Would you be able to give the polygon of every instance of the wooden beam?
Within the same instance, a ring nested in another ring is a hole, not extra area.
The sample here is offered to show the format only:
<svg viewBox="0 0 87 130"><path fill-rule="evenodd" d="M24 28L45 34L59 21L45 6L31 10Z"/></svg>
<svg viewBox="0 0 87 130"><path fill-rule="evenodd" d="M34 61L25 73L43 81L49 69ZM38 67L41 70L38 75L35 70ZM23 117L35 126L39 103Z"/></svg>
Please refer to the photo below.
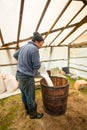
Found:
<svg viewBox="0 0 87 130"><path fill-rule="evenodd" d="M15 47L1 47L0 50L4 50L15 49L17 50L19 48Z"/></svg>
<svg viewBox="0 0 87 130"><path fill-rule="evenodd" d="M63 45L57 46L54 45L50 46L42 46L42 48L51 47L68 47L68 45Z"/></svg>
<svg viewBox="0 0 87 130"><path fill-rule="evenodd" d="M40 62L50 62L59 61L63 60L64 61L69 60L67 59L55 59L51 60L44 60Z"/></svg>
<svg viewBox="0 0 87 130"><path fill-rule="evenodd" d="M70 47L68 47L68 68L70 64Z"/></svg>
<svg viewBox="0 0 87 130"><path fill-rule="evenodd" d="M39 21L35 31L38 31L38 29L44 16L49 5L51 1L52 0L47 0L47 2L43 11Z"/></svg>
<svg viewBox="0 0 87 130"><path fill-rule="evenodd" d="M62 28L56 28L58 29L51 30L50 34L58 31L60 31L65 27L60 27ZM65 28L65 29L73 27L78 25L78 23L75 23L66 27ZM42 33L42 35L46 35L47 32L43 32L45 33Z"/></svg>
<svg viewBox="0 0 87 130"><path fill-rule="evenodd" d="M70 45L83 34L87 31L86 29L85 31L84 31L79 35L72 41L68 44L68 46L72 46Z"/></svg>
<svg viewBox="0 0 87 130"><path fill-rule="evenodd" d="M19 42L20 43L27 41L32 39L32 36L29 37L24 39L20 39ZM14 42L5 43L4 46L8 46L12 45L17 44L17 41L12 41ZM50 32L50 34L61 30L65 27L60 27L62 28L55 29ZM78 25L80 23L76 23L71 25L70 25L66 28L65 29L73 27ZM46 35L47 32L43 32L41 35L44 36L42 35ZM3 46L2 45L2 47L3 47Z"/></svg>
<svg viewBox="0 0 87 130"><path fill-rule="evenodd" d="M68 59L55 59L51 60L45 60L40 62L51 62L64 60L65 61ZM12 64L12 66L17 65L17 63L13 63L11 64L0 64L0 66L4 66L3 67L7 66L11 66Z"/></svg>
<svg viewBox="0 0 87 130"><path fill-rule="evenodd" d="M82 25L86 22L87 22L87 16L85 16L74 29L61 41L58 45L58 46L64 42L70 35L74 32Z"/></svg>
<svg viewBox="0 0 87 130"><path fill-rule="evenodd" d="M0 64L0 66L4 66L3 67L7 66L11 66L12 64L12 66L17 65L17 63L13 63L11 64Z"/></svg>
<svg viewBox="0 0 87 130"><path fill-rule="evenodd" d="M0 37L2 44L3 45L4 45L4 41L1 30L0 28Z"/></svg>
<svg viewBox="0 0 87 130"><path fill-rule="evenodd" d="M87 40L86 42L74 43L69 46L73 48L74 47L78 47L87 46Z"/></svg>
<svg viewBox="0 0 87 130"><path fill-rule="evenodd" d="M44 39L44 41L49 34L55 25L63 14L71 2L73 0L69 0L63 9L59 16L58 16L53 24L45 36Z"/></svg>
<svg viewBox="0 0 87 130"><path fill-rule="evenodd" d="M86 6L87 4L87 0L72 0L75 1L82 1Z"/></svg>
<svg viewBox="0 0 87 130"><path fill-rule="evenodd" d="M19 21L18 29L17 40L17 47L19 47L19 41L21 29L22 21L23 12L24 6L24 0L21 0L20 12Z"/></svg>
<svg viewBox="0 0 87 130"><path fill-rule="evenodd" d="M59 36L65 29L65 28L69 27L68 26L75 18L83 9L86 5L82 5L84 6L82 7L81 8L75 15L67 24L60 32L60 33L57 34L55 38L51 41L49 45L51 45Z"/></svg>
<svg viewBox="0 0 87 130"><path fill-rule="evenodd" d="M70 59L82 58L87 58L87 56L82 57L84 56L80 57L70 57Z"/></svg>

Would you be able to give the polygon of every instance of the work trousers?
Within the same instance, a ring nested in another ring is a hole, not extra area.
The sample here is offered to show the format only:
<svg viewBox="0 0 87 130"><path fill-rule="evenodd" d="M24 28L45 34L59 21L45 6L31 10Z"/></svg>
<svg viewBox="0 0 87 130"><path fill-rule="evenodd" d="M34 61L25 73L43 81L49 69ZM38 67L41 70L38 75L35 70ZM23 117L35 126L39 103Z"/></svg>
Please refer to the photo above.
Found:
<svg viewBox="0 0 87 130"><path fill-rule="evenodd" d="M26 106L30 109L31 109L35 108L37 104L36 105L35 98L35 86L34 77L32 76L25 75L17 71L16 77L19 83L19 87L21 91L22 99L23 102L25 106Z"/></svg>

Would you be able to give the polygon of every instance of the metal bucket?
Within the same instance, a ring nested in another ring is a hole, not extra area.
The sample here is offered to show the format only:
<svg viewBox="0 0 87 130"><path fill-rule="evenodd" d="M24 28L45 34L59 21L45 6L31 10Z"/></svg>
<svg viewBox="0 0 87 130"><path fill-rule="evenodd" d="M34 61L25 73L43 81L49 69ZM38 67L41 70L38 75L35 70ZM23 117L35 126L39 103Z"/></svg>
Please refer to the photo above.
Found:
<svg viewBox="0 0 87 130"><path fill-rule="evenodd" d="M69 84L67 80L68 79L66 79L62 77L58 77L52 76L50 77L54 85L54 87L48 86L47 87L47 83L45 79L43 79L45 78L41 79L40 83L42 87L41 86L42 92L42 96L44 108L47 113L53 115L60 115L65 113L66 112L67 104L68 94Z"/></svg>

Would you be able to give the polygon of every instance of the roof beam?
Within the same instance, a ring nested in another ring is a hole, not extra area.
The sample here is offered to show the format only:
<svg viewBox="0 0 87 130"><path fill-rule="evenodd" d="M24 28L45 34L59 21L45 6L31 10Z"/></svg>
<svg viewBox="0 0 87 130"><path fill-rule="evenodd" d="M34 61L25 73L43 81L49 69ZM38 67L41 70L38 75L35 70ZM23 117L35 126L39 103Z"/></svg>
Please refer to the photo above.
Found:
<svg viewBox="0 0 87 130"><path fill-rule="evenodd" d="M67 24L61 31L61 32L57 34L55 38L51 41L49 45L51 45L58 37L65 29L67 26L68 28L68 26L75 18L83 9L86 5L83 5L82 7L75 15Z"/></svg>
<svg viewBox="0 0 87 130"><path fill-rule="evenodd" d="M38 29L44 16L49 5L51 1L52 0L47 0L47 2L43 11L39 21L35 31L38 31Z"/></svg>
<svg viewBox="0 0 87 130"><path fill-rule="evenodd" d="M86 29L85 31L84 31L79 35L72 41L68 44L68 46L72 46L70 45L83 34L87 31Z"/></svg>
<svg viewBox="0 0 87 130"><path fill-rule="evenodd" d="M86 22L87 22L87 16L85 16L74 29L61 41L58 45L58 46L64 42L70 35L74 32L82 25Z"/></svg>
<svg viewBox="0 0 87 130"><path fill-rule="evenodd" d="M0 28L0 37L2 44L3 45L4 45L4 41L1 30Z"/></svg>
<svg viewBox="0 0 87 130"><path fill-rule="evenodd" d="M70 47L78 47L87 46L87 40L86 42L74 43L69 46Z"/></svg>
<svg viewBox="0 0 87 130"><path fill-rule="evenodd" d="M60 27L62 28L56 28L58 29L51 30L50 34L55 32L63 30L64 27ZM78 25L78 23L77 23L70 25L66 27L65 28L65 29L73 27ZM44 32L44 33L41 34L44 35L48 32Z"/></svg>
<svg viewBox="0 0 87 130"><path fill-rule="evenodd" d="M8 50L11 49L9 50L14 49L19 49L16 47L1 47L0 50Z"/></svg>
<svg viewBox="0 0 87 130"><path fill-rule="evenodd" d="M82 1L86 6L87 4L87 0L72 0L75 1Z"/></svg>
<svg viewBox="0 0 87 130"><path fill-rule="evenodd" d="M44 41L49 34L55 25L63 14L71 2L73 0L69 0L63 9L59 16L58 16L53 24L45 36L44 39Z"/></svg>
<svg viewBox="0 0 87 130"><path fill-rule="evenodd" d="M19 41L21 29L22 21L23 14L24 4L24 0L21 0L20 12L19 21L18 29L17 40L17 47L19 47Z"/></svg>
<svg viewBox="0 0 87 130"><path fill-rule="evenodd" d="M17 41L13 41L13 42L6 43L1 47L5 46L9 46L12 45L17 44ZM27 41L33 38L32 37L31 35L30 37L23 39L19 40L19 43ZM60 27L62 28L55 29L50 32L51 33L53 33L61 30L65 27ZM78 23L76 23L71 25L70 25L65 28L65 29L73 27L78 25ZM41 35L44 36L42 35L46 35L47 32L43 32Z"/></svg>

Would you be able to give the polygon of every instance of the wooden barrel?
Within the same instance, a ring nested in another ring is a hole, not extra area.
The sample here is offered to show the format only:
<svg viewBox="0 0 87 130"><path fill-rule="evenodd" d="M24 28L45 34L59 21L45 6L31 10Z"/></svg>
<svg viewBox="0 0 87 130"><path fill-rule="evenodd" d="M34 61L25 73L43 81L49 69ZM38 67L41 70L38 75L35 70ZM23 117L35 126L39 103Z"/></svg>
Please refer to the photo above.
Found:
<svg viewBox="0 0 87 130"><path fill-rule="evenodd" d="M66 111L67 105L68 93L69 85L68 80L62 77L51 76L51 79L54 85L54 87L48 86L46 81L43 77L43 80L42 78L40 82L42 91L42 95L43 105L45 110L48 114L55 115L60 115L65 113Z"/></svg>

